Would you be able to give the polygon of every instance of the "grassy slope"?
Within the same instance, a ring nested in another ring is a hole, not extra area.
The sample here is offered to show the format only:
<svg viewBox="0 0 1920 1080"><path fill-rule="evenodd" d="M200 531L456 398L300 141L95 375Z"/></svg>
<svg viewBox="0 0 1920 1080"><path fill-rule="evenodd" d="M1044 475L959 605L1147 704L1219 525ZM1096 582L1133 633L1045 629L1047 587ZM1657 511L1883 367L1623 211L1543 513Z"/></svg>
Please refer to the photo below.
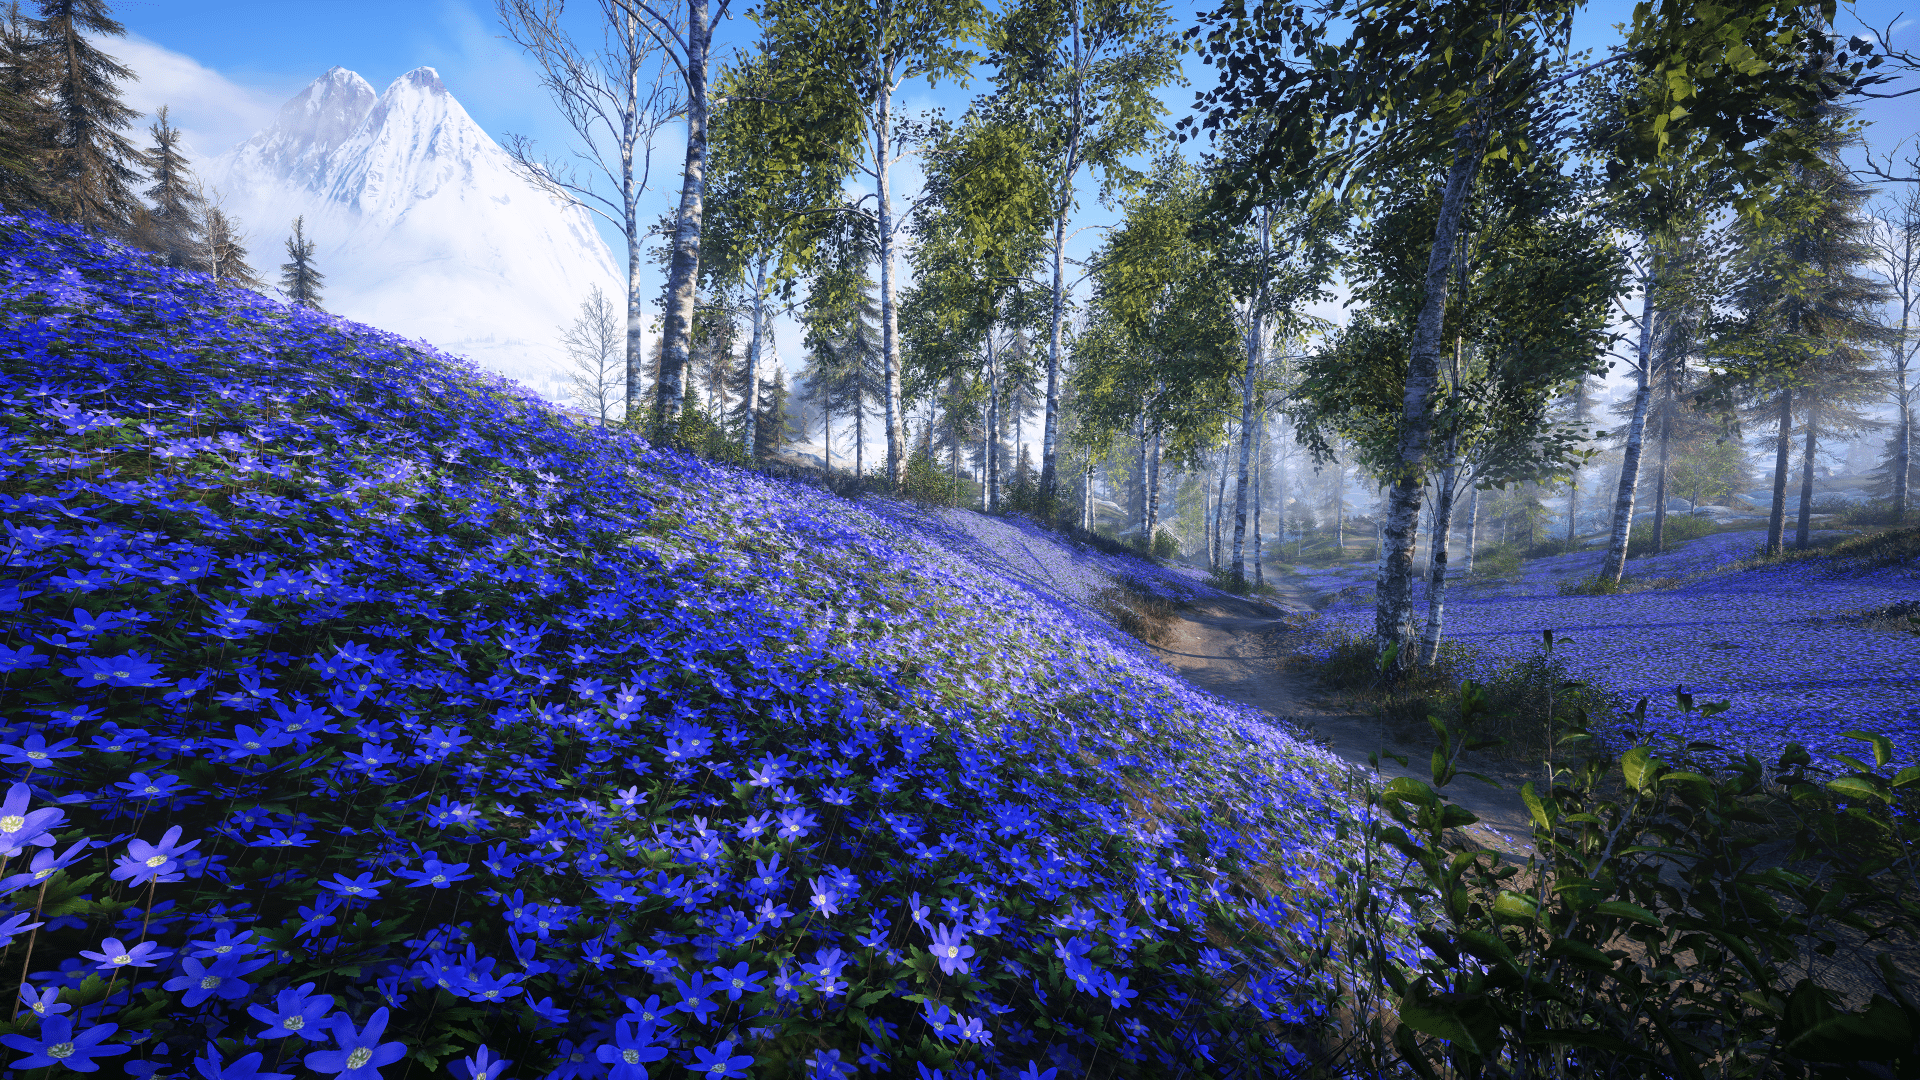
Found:
<svg viewBox="0 0 1920 1080"><path fill-rule="evenodd" d="M66 995L75 1031L118 1025L101 1043L174 1075L196 1056L259 1054L289 1070L305 1051L337 1049L376 1016L417 1073L485 1045L518 1061L510 1075L601 1075L624 1060L704 1066L714 1055L757 1058L758 1075L847 1074L1013 1075L1031 1066L1157 1076L1177 1061L1211 1074L1244 1057L1283 1056L1295 947L1325 899L1316 883L1342 821L1319 760L1240 710L1196 692L1071 610L988 570L892 513L651 449L638 439L575 426L511 386L382 333L212 285L47 224L0 218L1 509L12 542L0 588L8 770L40 807L59 802L58 845L95 844L51 878L0 883L13 910L61 913L34 936L33 982ZM173 955L102 981L78 955L108 935L155 942ZM186 844L166 881L99 876L175 825ZM261 1038L287 1009L307 1008L320 1041ZM189 943L251 930L245 945L219 954ZM28 1011L13 1025L22 1047L46 1034ZM377 901L322 882L375 881ZM226 964L216 990L199 993L209 964Z"/></svg>

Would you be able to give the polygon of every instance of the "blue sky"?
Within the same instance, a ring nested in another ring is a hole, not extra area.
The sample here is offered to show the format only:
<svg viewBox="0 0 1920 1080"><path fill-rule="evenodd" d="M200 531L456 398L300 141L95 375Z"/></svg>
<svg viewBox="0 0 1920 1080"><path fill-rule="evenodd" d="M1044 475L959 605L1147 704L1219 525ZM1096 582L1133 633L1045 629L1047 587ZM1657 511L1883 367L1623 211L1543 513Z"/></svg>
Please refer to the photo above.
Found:
<svg viewBox="0 0 1920 1080"><path fill-rule="evenodd" d="M508 131L534 136L550 154L564 154L571 138L547 100L534 68L502 33L493 0L118 0L112 8L128 28L129 38L111 46L141 80L127 88L127 102L144 113L166 102L197 158L212 158L268 122L279 105L335 64L357 71L378 89L415 66L432 65L475 120L498 140ZM1907 100L1869 104L1865 112L1870 143L1883 149L1912 136L1920 124L1920 94ZM1598 0L1576 20L1577 46L1602 50L1619 38L1611 27L1631 17L1632 4L1621 0ZM656 191L649 198L648 216L667 212L676 195L685 136L668 131L655 158ZM904 100L907 111L938 105L956 116L980 86L911 89ZM1857 5L1859 16L1880 27L1893 22L1902 9L1885 0ZM722 50L750 45L752 24L736 16L721 31ZM779 353L790 366L798 366L798 334L789 322L777 334ZM1193 89L1173 87L1164 92L1171 122L1187 114ZM910 196L917 186L918 172L907 162L896 179L896 189ZM1084 198L1082 225L1112 220L1112 215ZM1907 18L1895 40L1909 49L1920 45L1920 33ZM1190 58L1187 77L1198 85L1210 80L1209 70ZM1174 4L1176 17L1189 23L1199 4ZM1079 255L1098 241L1099 232L1081 232ZM1844 9L1838 26L1849 32L1859 23ZM586 16L594 8L591 0L573 0L572 8Z"/></svg>

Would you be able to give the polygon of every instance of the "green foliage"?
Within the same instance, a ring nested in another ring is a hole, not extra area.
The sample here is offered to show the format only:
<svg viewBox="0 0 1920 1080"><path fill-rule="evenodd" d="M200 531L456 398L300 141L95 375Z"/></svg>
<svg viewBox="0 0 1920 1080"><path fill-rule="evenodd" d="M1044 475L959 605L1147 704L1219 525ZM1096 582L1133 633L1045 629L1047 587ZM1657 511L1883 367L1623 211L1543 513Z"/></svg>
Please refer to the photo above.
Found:
<svg viewBox="0 0 1920 1080"><path fill-rule="evenodd" d="M1151 552L1154 557L1169 560L1178 557L1180 553L1179 539L1171 529L1163 526L1155 529Z"/></svg>
<svg viewBox="0 0 1920 1080"><path fill-rule="evenodd" d="M1735 760L1704 744L1666 748L1642 743L1620 755L1596 754L1553 765L1548 786L1523 785L1537 853L1513 866L1465 839L1457 830L1478 820L1445 795L1463 753L1487 745L1469 734L1490 711L1486 690L1468 682L1456 694L1457 724L1437 720L1431 784L1403 777L1384 786L1374 838L1402 855L1410 875L1400 890L1419 921L1425 956L1385 964L1400 1024L1391 1054L1421 1077L1551 1075L1576 1057L1583 1075L1626 1078L1859 1076L1866 1061L1905 1076L1920 1068L1920 1009L1886 952L1877 961L1883 990L1862 1008L1846 1008L1830 990L1805 977L1801 957L1867 942L1871 948L1913 931L1915 874L1911 857L1888 861L1886 850L1910 853L1920 836L1912 811L1920 768L1895 770L1885 737L1854 733L1872 746L1874 763L1845 758L1849 773L1821 783L1805 751L1792 744L1771 768L1749 754ZM1577 704L1555 718L1568 729L1562 746L1596 745ZM1756 834L1789 839L1785 859L1756 842ZM1727 703L1698 706L1683 692L1677 702L1684 711L1721 712Z"/></svg>
<svg viewBox="0 0 1920 1080"><path fill-rule="evenodd" d="M1698 515L1668 513L1663 522L1663 545L1668 547L1725 530L1709 517ZM1653 546L1653 520L1650 516L1630 527L1628 543L1628 559L1648 557L1659 553Z"/></svg>
<svg viewBox="0 0 1920 1080"><path fill-rule="evenodd" d="M923 437L915 443L906 466L903 495L913 501L930 505L949 506L955 503L955 485L949 471L942 467L933 452L929 439Z"/></svg>

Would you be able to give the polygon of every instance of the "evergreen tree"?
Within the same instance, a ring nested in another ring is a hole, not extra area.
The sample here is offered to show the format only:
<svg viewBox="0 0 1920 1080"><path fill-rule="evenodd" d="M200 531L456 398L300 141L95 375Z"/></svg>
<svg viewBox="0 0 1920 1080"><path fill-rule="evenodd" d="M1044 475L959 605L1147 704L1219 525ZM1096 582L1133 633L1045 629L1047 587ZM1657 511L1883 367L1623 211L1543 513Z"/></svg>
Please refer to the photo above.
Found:
<svg viewBox="0 0 1920 1080"><path fill-rule="evenodd" d="M281 265L281 290L294 305L318 308L325 276L314 267L315 243L304 236L304 216L295 219L293 232L285 242L289 261Z"/></svg>
<svg viewBox="0 0 1920 1080"><path fill-rule="evenodd" d="M162 106L157 112L156 122L149 127L154 143L145 152L153 185L144 193L151 202L148 212L149 232L143 245L160 254L169 266L206 272L210 270L203 242L205 199L199 190L186 159L180 148L180 133L170 123L168 107Z"/></svg>
<svg viewBox="0 0 1920 1080"><path fill-rule="evenodd" d="M1741 246L1742 276L1733 296L1739 319L1736 333L1724 337L1719 349L1733 358L1728 370L1747 374L1750 411L1770 414L1775 426L1774 504L1769 525L1768 552L1779 552L1783 542L1786 489L1795 436L1800 436L1801 480L1795 544L1802 549L1809 545L1814 465L1821 439L1859 432L1865 418L1858 410L1872 398L1881 384L1873 355L1890 339L1877 311L1889 295L1882 285L1860 274L1860 267L1874 258L1869 225L1861 214L1866 188L1851 178L1840 153L1857 138L1847 110L1829 107L1818 126L1819 157L1813 164L1794 167L1783 194L1760 223L1743 222L1735 234Z"/></svg>
<svg viewBox="0 0 1920 1080"><path fill-rule="evenodd" d="M229 283L258 292L263 292L266 287L248 261L244 235L236 222L216 203L207 207L203 235L204 249L208 272L218 281Z"/></svg>
<svg viewBox="0 0 1920 1080"><path fill-rule="evenodd" d="M789 403L789 391L784 366L775 366L774 379L770 382L763 382L760 392L761 409L756 422L754 455L757 461L771 458L786 448L791 438Z"/></svg>
<svg viewBox="0 0 1920 1080"><path fill-rule="evenodd" d="M139 180L140 154L121 132L138 115L120 101L119 81L134 77L131 71L99 48L94 39L124 35L124 27L110 16L105 0L41 0L37 39L31 48L48 76L54 127L48 177L59 212L68 219L93 230L123 235L129 233L141 208L132 188Z"/></svg>
<svg viewBox="0 0 1920 1080"><path fill-rule="evenodd" d="M47 157L53 141L52 116L47 94L48 84L43 52L36 50L33 23L21 14L16 0L0 13L0 204L15 211L32 208L49 209L53 203L46 176Z"/></svg>

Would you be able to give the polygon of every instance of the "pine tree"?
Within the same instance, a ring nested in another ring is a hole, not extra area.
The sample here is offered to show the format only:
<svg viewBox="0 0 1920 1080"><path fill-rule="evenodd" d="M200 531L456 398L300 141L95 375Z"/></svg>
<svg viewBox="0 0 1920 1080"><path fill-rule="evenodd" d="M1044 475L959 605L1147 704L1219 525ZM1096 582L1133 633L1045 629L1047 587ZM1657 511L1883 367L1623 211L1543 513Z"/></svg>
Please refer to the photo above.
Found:
<svg viewBox="0 0 1920 1080"><path fill-rule="evenodd" d="M762 384L760 392L761 410L756 422L756 443L753 453L757 461L771 458L786 448L790 438L789 393L784 366L776 366L773 380Z"/></svg>
<svg viewBox="0 0 1920 1080"><path fill-rule="evenodd" d="M1796 167L1784 193L1759 225L1744 223L1735 234L1742 244L1743 278L1733 297L1740 316L1739 332L1721 345L1750 371L1748 410L1773 419L1775 452L1774 503L1769 524L1768 552L1777 553L1783 545L1786 486L1796 434L1801 440L1801 482L1795 543L1800 549L1809 546L1814 463L1821 439L1857 432L1865 418L1858 412L1880 385L1872 354L1891 337L1878 318L1887 290L1857 271L1874 257L1868 226L1860 212L1867 193L1841 161L1841 152L1856 139L1847 109L1830 108L1820 122L1820 156L1814 164Z"/></svg>
<svg viewBox="0 0 1920 1080"><path fill-rule="evenodd" d="M149 210L150 232L145 246L161 255L168 266L205 272L210 270L203 243L205 199L199 190L187 161L180 148L180 132L171 126L168 107L163 105L157 111L155 123L149 127L154 143L145 152L153 185L144 193L151 202Z"/></svg>
<svg viewBox="0 0 1920 1080"><path fill-rule="evenodd" d="M86 228L118 235L129 234L141 206L132 188L138 181L141 155L121 132L138 115L122 103L117 82L134 77L131 71L96 46L94 38L123 36L125 28L110 16L105 0L41 0L37 39L32 46L36 59L46 69L55 128L49 166L49 180L59 213Z"/></svg>
<svg viewBox="0 0 1920 1080"><path fill-rule="evenodd" d="M42 54L33 47L36 40L32 22L22 15L16 0L0 13L0 204L12 210L52 209L52 196L47 183L46 166L53 139L52 116L47 94L49 82Z"/></svg>
<svg viewBox="0 0 1920 1080"><path fill-rule="evenodd" d="M208 271L216 280L260 292L267 288L248 261L244 235L236 222L217 204L208 205L203 234L204 250Z"/></svg>
<svg viewBox="0 0 1920 1080"><path fill-rule="evenodd" d="M295 306L318 308L325 276L314 267L315 243L304 236L304 216L295 219L293 233L287 239L286 246L289 262L282 264L281 290Z"/></svg>

